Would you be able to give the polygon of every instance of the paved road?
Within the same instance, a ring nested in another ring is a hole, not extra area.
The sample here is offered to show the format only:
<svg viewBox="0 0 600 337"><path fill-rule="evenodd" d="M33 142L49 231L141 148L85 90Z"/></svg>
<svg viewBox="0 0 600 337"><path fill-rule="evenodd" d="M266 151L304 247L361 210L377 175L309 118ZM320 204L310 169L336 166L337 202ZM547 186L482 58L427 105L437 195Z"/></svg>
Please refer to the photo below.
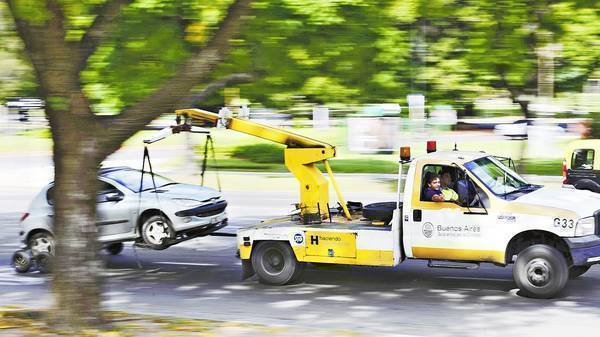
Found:
<svg viewBox="0 0 600 337"><path fill-rule="evenodd" d="M484 265L478 270L428 269L423 261L409 261L396 268L340 267L307 267L302 283L281 287L262 286L253 278L242 282L240 262L234 255L236 247L233 238L209 237L190 241L163 251L135 250L129 245L120 256L104 256L106 262L104 302L108 308L135 312L288 326L296 329L302 326L329 329L349 329L368 335L461 336L541 336L558 336L568 332L575 335L597 331L600 324L600 268L596 266L580 279L570 282L561 297L551 300L534 300L517 296L510 269ZM51 305L48 277L35 272L18 276L8 265L11 253L18 248L16 223L19 213L1 213L0 219L0 305L16 304L34 307L47 307ZM284 195L274 192L269 198L271 206L261 210L261 214L269 215L288 205ZM232 208L232 227L241 227L260 219L257 215L240 216L245 210ZM246 195L236 193L229 198L246 199Z"/></svg>

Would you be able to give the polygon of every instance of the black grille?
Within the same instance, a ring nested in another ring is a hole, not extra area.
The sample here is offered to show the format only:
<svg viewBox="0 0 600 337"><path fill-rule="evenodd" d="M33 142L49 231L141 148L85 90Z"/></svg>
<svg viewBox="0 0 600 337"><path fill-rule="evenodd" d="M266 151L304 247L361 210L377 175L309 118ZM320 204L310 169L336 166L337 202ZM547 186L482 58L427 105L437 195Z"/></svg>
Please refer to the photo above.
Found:
<svg viewBox="0 0 600 337"><path fill-rule="evenodd" d="M198 213L194 215L196 216L199 217L207 217L216 215L222 213L225 209L225 207L222 207L222 208L210 211Z"/></svg>

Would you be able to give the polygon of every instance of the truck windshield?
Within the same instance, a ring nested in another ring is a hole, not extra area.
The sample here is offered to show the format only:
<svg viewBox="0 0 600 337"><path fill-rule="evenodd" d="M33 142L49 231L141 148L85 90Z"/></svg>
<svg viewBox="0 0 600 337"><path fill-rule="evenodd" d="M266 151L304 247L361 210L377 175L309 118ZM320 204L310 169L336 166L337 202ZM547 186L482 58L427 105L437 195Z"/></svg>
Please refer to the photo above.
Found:
<svg viewBox="0 0 600 337"><path fill-rule="evenodd" d="M485 157L466 163L465 167L481 181L485 186L491 190L494 194L504 196L511 194L515 194L519 192L527 193L538 188L539 186L527 183L526 181L515 172L494 157Z"/></svg>

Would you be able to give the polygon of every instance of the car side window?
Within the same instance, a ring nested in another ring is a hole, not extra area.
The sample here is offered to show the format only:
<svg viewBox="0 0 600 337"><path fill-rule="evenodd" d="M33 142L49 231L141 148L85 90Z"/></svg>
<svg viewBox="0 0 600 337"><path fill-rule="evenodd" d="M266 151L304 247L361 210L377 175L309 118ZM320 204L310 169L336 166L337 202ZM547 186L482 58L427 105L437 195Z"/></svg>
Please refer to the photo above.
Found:
<svg viewBox="0 0 600 337"><path fill-rule="evenodd" d="M46 199L49 205L54 205L54 186L52 186L47 190L46 195Z"/></svg>
<svg viewBox="0 0 600 337"><path fill-rule="evenodd" d="M577 149L573 151L571 161L571 169L578 170L590 170L593 168L595 152L593 149Z"/></svg>
<svg viewBox="0 0 600 337"><path fill-rule="evenodd" d="M109 183L102 181L98 181L99 186L98 189L96 201L99 203L103 202L112 201L107 199L109 196L117 194L118 195L122 195L122 192L121 192L115 187Z"/></svg>

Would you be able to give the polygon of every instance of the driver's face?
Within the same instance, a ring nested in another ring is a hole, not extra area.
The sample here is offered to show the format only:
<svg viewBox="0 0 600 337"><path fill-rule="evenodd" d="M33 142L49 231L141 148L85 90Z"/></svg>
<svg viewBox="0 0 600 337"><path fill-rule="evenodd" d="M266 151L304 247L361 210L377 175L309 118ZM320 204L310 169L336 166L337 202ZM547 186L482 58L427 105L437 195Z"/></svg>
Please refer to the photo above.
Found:
<svg viewBox="0 0 600 337"><path fill-rule="evenodd" d="M444 186L449 186L452 182L452 178L450 174L448 173L444 173L441 177L441 185Z"/></svg>

